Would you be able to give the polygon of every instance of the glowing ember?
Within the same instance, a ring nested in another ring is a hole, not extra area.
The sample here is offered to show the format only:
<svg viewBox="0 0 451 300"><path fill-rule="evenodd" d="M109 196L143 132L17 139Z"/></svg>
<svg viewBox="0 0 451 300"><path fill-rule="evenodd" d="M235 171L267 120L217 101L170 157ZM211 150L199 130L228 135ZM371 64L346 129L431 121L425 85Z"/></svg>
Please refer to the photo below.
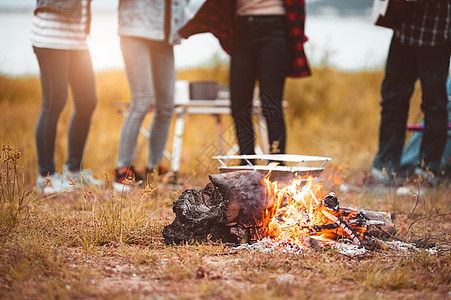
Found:
<svg viewBox="0 0 451 300"><path fill-rule="evenodd" d="M338 200L333 193L326 194L322 189L323 185L311 176L305 178L297 177L290 185L283 187L279 187L277 182L272 182L268 180L270 173L264 179L271 200L266 210L263 222L263 226L267 231L267 236L276 241L285 241L305 247L309 247L306 242L306 236L329 244L333 244L337 238L347 238L359 247L363 247L367 241L365 234L366 229L350 221L359 211L347 212L346 215L340 209ZM335 182L340 179L332 175Z"/></svg>

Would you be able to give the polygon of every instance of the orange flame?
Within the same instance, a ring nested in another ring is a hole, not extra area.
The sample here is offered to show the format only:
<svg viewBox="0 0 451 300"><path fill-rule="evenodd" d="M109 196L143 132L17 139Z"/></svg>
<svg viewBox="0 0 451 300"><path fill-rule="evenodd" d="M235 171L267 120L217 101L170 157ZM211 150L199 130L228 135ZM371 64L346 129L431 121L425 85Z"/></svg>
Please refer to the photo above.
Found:
<svg viewBox="0 0 451 300"><path fill-rule="evenodd" d="M331 181L336 185L339 185L343 183L342 175L338 173L347 167L347 165L342 165L338 166L335 170L335 166L333 165L332 164L331 171L336 170L334 173L330 173L327 180L328 182Z"/></svg>
<svg viewBox="0 0 451 300"><path fill-rule="evenodd" d="M346 237L361 245L364 239L363 235L365 228L349 225L348 221L353 217L352 213L344 217L338 207L338 201L336 209L325 204L323 200L326 194L322 189L323 185L312 176L301 177L297 176L289 186L279 187L277 181L273 182L269 180L270 173L263 179L268 191L270 200L266 210L263 225L266 230L269 237L277 241L285 241L305 247L305 236L329 243L333 243L333 239L339 236ZM342 181L341 176L337 176L338 172L344 168L344 166L339 168L335 174L331 175L329 179L336 183ZM329 194L331 198L334 194Z"/></svg>

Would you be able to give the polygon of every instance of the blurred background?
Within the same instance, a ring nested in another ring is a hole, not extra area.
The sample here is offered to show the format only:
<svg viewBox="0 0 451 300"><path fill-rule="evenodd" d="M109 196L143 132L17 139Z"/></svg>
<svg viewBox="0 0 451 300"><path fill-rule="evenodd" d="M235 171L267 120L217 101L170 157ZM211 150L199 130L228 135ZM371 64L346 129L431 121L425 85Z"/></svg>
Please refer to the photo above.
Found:
<svg viewBox="0 0 451 300"><path fill-rule="evenodd" d="M309 40L306 46L307 53L313 65L327 64L342 70L357 70L377 68L383 65L391 36L391 30L386 29L372 25L370 15L372 0L342 0L338 1L318 0L307 0L307 8L306 31ZM28 74L35 75L39 72L37 63L29 39L31 21L35 0L1 0L0 5L0 40L2 44L0 51L0 74L15 76ZM89 41L95 71L122 69L123 65L117 33L117 12L118 0L93 0L92 5L92 30ZM210 62L212 57L227 61L227 55L223 52L215 38L210 34L201 34L190 38L175 48L176 64L178 69L196 66ZM202 4L205 0L190 0L186 15L191 16Z"/></svg>
<svg viewBox="0 0 451 300"><path fill-rule="evenodd" d="M362 184L366 179L371 162L377 149L378 132L380 112L380 86L384 75L383 69L392 31L372 24L370 19L372 0L307 0L306 32L309 40L306 44L306 51L312 65L313 77L287 80L284 97L289 104L286 109L287 135L287 153L326 156L334 159L330 165L349 165L342 172L345 180ZM30 28L35 0L0 0L0 98L0 144L13 146L21 152L20 166L24 168L24 180L30 186L34 185L37 167L34 140L34 129L39 111L41 96L38 65L30 43ZM117 36L117 10L118 0L93 0L92 31L89 41L96 78L98 101L85 150L83 166L92 170L97 178L111 177L116 159L120 131L124 116L114 104L129 101L130 95ZM202 185L208 174L217 173L217 167L210 157L219 154L215 116L188 115L186 119L181 160L180 180L185 183ZM213 80L228 85L228 57L221 49L216 39L210 34L201 34L185 40L175 48L177 79L190 81ZM58 126L58 135L55 156L57 168L62 168L65 159L67 146L67 127L72 109L72 100L70 95ZM222 116L222 128L220 134L226 145L231 147L235 144L233 124L230 116ZM421 120L420 106L421 93L418 85L412 100L409 124ZM140 134L137 150L135 165L142 168L147 158L147 140ZM203 0L191 0L186 14L192 15L202 4ZM166 150L172 151L173 123ZM150 113L142 125L149 126L151 117ZM169 167L169 162L165 159L164 164Z"/></svg>

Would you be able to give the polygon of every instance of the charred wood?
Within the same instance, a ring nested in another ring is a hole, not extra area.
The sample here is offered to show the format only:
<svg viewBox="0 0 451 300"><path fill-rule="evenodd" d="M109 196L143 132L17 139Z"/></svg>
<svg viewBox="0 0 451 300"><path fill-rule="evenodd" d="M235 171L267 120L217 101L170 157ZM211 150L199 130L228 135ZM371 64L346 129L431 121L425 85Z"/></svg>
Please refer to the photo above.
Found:
<svg viewBox="0 0 451 300"><path fill-rule="evenodd" d="M256 233L252 228L258 228L257 224L262 218L269 199L266 191L266 187L262 182L264 177L261 173L252 171L240 171L208 176L211 182L202 190L191 189L184 191L177 201L173 205L173 210L176 215L174 222L164 228L163 233L166 243L180 243L193 241L202 242L210 239L237 244L255 239Z"/></svg>
<svg viewBox="0 0 451 300"><path fill-rule="evenodd" d="M358 210L350 208L340 208L341 213L348 223L352 225L364 227L367 229L367 233L368 235L382 239L388 239L394 236L396 229L394 224L390 213L384 212L363 210Z"/></svg>

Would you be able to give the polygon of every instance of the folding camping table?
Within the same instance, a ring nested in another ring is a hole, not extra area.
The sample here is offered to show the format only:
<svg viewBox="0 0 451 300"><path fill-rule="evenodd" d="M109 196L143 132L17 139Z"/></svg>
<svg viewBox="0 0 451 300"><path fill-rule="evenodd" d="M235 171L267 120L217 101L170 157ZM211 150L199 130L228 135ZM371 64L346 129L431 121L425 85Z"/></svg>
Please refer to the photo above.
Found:
<svg viewBox="0 0 451 300"><path fill-rule="evenodd" d="M182 151L184 128L185 130L185 117L188 115L209 115L216 118L216 130L218 149L219 155L232 155L237 153L239 149L235 144L226 154L222 142L221 134L223 134L223 128L221 118L222 115L231 115L230 101L228 98L228 93L223 91L222 96L217 91L214 98L210 97L200 98L192 95L192 82L180 81L176 81L176 87L174 113L175 122L173 136L172 153L164 149L164 155L170 162L172 171L176 173L179 171ZM257 127L260 137L256 142L255 149L256 153L262 155L269 152L269 146L266 122L262 110L261 103L258 98L258 89L256 89L252 112L257 118ZM127 115L128 102L115 102L111 104L119 109L121 113ZM148 139L151 135L146 127L140 127L140 133ZM281 106L286 107L289 103L284 100ZM207 82L197 82L201 84Z"/></svg>

